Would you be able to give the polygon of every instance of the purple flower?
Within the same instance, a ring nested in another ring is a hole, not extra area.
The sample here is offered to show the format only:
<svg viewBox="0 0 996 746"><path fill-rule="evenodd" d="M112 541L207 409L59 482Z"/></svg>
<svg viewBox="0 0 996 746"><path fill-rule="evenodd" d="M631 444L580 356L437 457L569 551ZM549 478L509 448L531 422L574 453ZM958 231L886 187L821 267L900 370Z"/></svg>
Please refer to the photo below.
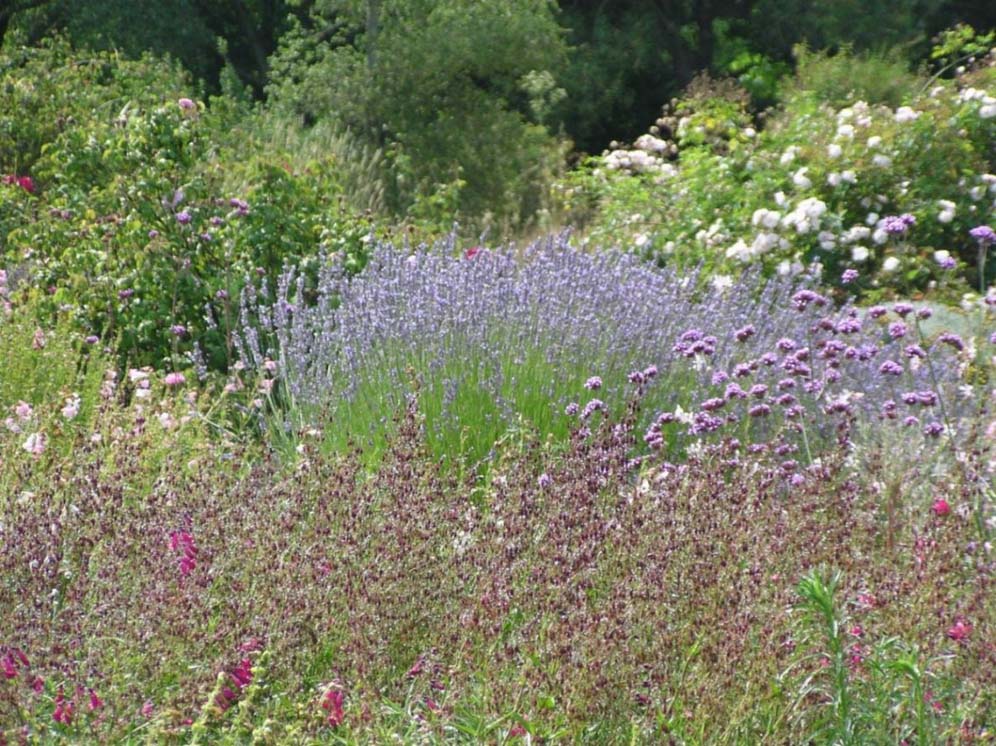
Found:
<svg viewBox="0 0 996 746"><path fill-rule="evenodd" d="M95 344L99 342L99 337L95 335L89 335L84 340L86 344L91 345Z"/></svg>
<svg viewBox="0 0 996 746"><path fill-rule="evenodd" d="M906 417L903 421L903 425L907 427L911 427L915 426L920 423L917 417L911 415Z"/></svg>
<svg viewBox="0 0 996 746"><path fill-rule="evenodd" d="M881 306L874 306L868 310L868 314L871 318L876 319L885 315L889 312L885 307Z"/></svg>
<svg viewBox="0 0 996 746"><path fill-rule="evenodd" d="M580 409L578 403L574 402L570 402L565 408L564 413L568 416L572 416L577 415Z"/></svg>
<svg viewBox="0 0 996 746"><path fill-rule="evenodd" d="M592 376L584 383L584 388L590 390L597 390L601 388L603 384L602 379L597 376Z"/></svg>
<svg viewBox="0 0 996 746"><path fill-rule="evenodd" d="M917 312L917 317L922 320L930 319L933 314L932 310L928 307L921 307Z"/></svg>
<svg viewBox="0 0 996 746"><path fill-rule="evenodd" d="M949 255L945 255L936 260L940 268L944 270L951 270L956 268L957 262L954 257Z"/></svg>
<svg viewBox="0 0 996 746"><path fill-rule="evenodd" d="M764 417L770 414L771 410L769 406L763 403L752 406L748 411L748 414L752 417Z"/></svg>
<svg viewBox="0 0 996 746"><path fill-rule="evenodd" d="M902 375L904 368L898 363L891 360L887 360L881 364L879 370L880 374L898 376Z"/></svg>
<svg viewBox="0 0 996 746"><path fill-rule="evenodd" d="M595 411L605 411L606 409L604 402L598 399L593 399L587 403L581 415L582 419L587 420Z"/></svg>
<svg viewBox="0 0 996 746"><path fill-rule="evenodd" d="M186 225L190 223L192 218L188 210L183 210L175 215L175 219L182 225Z"/></svg>
<svg viewBox="0 0 996 746"><path fill-rule="evenodd" d="M996 345L996 332L995 332L990 336L989 340L990 344Z"/></svg>
<svg viewBox="0 0 996 746"><path fill-rule="evenodd" d="M925 359L927 355L926 351L921 346L914 344L905 346L904 353L908 359L916 358Z"/></svg>
<svg viewBox="0 0 996 746"><path fill-rule="evenodd" d="M987 225L980 225L969 230L969 235L983 246L987 246L996 242L996 231L991 227Z"/></svg>
<svg viewBox="0 0 996 746"><path fill-rule="evenodd" d="M919 403L924 406L935 406L938 402L938 397L935 392L928 390L917 392L916 396Z"/></svg>
<svg viewBox="0 0 996 746"><path fill-rule="evenodd" d="M792 378L785 378L778 381L777 386L779 390L782 390L794 388L796 384L795 380Z"/></svg>
<svg viewBox="0 0 996 746"><path fill-rule="evenodd" d="M766 395L768 391L767 385L760 384L756 384L750 388L749 394L754 397L759 399L763 399Z"/></svg>
<svg viewBox="0 0 996 746"><path fill-rule="evenodd" d="M890 235L903 235L915 224L916 220L914 216L908 213L900 216L888 216L883 219L882 223L882 227L885 232Z"/></svg>
<svg viewBox="0 0 996 746"><path fill-rule="evenodd" d="M128 288L118 291L118 296L120 300L125 300L133 296L135 290Z"/></svg>
<svg viewBox="0 0 996 746"><path fill-rule="evenodd" d="M157 230L153 229L148 231L148 235L149 239L154 239L158 237L159 235L159 231Z"/></svg>
<svg viewBox="0 0 996 746"><path fill-rule="evenodd" d="M729 400L734 398L745 399L748 395L737 383L731 383L726 387L725 394L725 398Z"/></svg>
<svg viewBox="0 0 996 746"><path fill-rule="evenodd" d="M553 480L548 474L544 472L538 478L538 484L540 488L544 490L548 488L552 485Z"/></svg>
<svg viewBox="0 0 996 746"><path fill-rule="evenodd" d="M906 336L908 330L906 325L902 322L894 322L889 325L888 330L889 336L893 339L899 339Z"/></svg>
<svg viewBox="0 0 996 746"><path fill-rule="evenodd" d="M756 333L755 325L749 324L735 331L735 337L739 342L744 342Z"/></svg>
<svg viewBox="0 0 996 746"><path fill-rule="evenodd" d="M733 373L734 377L741 378L747 377L751 375L751 367L747 364L739 364L735 366Z"/></svg>
<svg viewBox="0 0 996 746"><path fill-rule="evenodd" d="M913 312L914 308L911 304L902 302L896 303L893 307L893 311L898 315L903 318L909 314Z"/></svg>
<svg viewBox="0 0 996 746"><path fill-rule="evenodd" d="M725 371L716 371L712 374L711 381L712 385L720 385L729 381L729 375Z"/></svg>
<svg viewBox="0 0 996 746"><path fill-rule="evenodd" d="M191 111L196 109L196 103L189 98L183 97L177 101L179 107L184 111Z"/></svg>
<svg viewBox="0 0 996 746"><path fill-rule="evenodd" d="M642 384L646 381L646 377L642 371L632 371L627 375L627 380L631 383Z"/></svg>
<svg viewBox="0 0 996 746"><path fill-rule="evenodd" d="M796 344L793 340L786 338L782 338L776 343L776 347L780 350L784 352L788 352L793 350L796 348Z"/></svg>
<svg viewBox="0 0 996 746"><path fill-rule="evenodd" d="M644 378L648 380L653 378L657 376L659 371L657 365L650 365L642 371Z"/></svg>
<svg viewBox="0 0 996 746"><path fill-rule="evenodd" d="M711 398L701 403L700 408L705 411L711 412L722 408L726 404L726 400L722 398Z"/></svg>
<svg viewBox="0 0 996 746"><path fill-rule="evenodd" d="M923 431L926 436L936 438L943 434L944 428L942 424L936 421L933 421L924 426Z"/></svg>
<svg viewBox="0 0 996 746"><path fill-rule="evenodd" d="M957 350L960 351L964 350L964 343L959 335L949 332L945 332L938 337L938 341L942 343L947 344L953 347Z"/></svg>
<svg viewBox="0 0 996 746"><path fill-rule="evenodd" d="M167 386L174 387L184 384L186 379L182 372L171 372L165 376L164 382Z"/></svg>
<svg viewBox="0 0 996 746"><path fill-rule="evenodd" d="M181 337L186 335L187 331L186 327L181 324L175 324L171 326L171 331L174 336Z"/></svg>
<svg viewBox="0 0 996 746"><path fill-rule="evenodd" d="M849 284L859 278L859 272L853 268L849 268L844 271L841 277L841 282L844 284Z"/></svg>
<svg viewBox="0 0 996 746"><path fill-rule="evenodd" d="M859 332L861 328L861 322L857 318L847 317L836 324L836 331L841 334L851 334Z"/></svg>

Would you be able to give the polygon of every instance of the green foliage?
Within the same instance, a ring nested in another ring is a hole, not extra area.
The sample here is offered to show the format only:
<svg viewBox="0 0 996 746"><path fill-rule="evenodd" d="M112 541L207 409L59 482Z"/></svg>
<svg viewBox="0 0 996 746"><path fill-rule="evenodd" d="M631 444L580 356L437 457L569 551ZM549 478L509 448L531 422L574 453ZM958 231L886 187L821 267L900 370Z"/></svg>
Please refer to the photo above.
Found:
<svg viewBox="0 0 996 746"><path fill-rule="evenodd" d="M797 97L807 97L824 105L839 108L860 100L872 104L883 104L894 108L908 102L922 87L923 79L909 71L909 63L895 50L885 53L855 53L847 46L834 53L813 51L805 45L799 45L794 50L796 65L795 76L785 85L784 96L788 106Z"/></svg>
<svg viewBox="0 0 996 746"><path fill-rule="evenodd" d="M236 321L238 295L247 278L273 280L287 263L304 263L322 253L342 252L351 271L362 268L371 221L353 216L343 196L353 183L341 177L334 153L311 160L300 159L293 171L277 150L264 151L251 132L253 116L237 103L219 97L210 108L189 101L152 99L139 84L151 83L146 62L138 65L104 57L104 73L115 85L89 93L90 112L75 108L75 80L58 77L45 88L44 106L71 112L59 130L13 131L10 148L36 149L31 156L35 195L15 185L0 185L6 198L0 205L0 237L4 263L28 274L21 286L40 296L37 311L50 317L71 308L83 332L113 344L122 360L165 367L225 368L233 357L231 331ZM65 47L55 44L48 53L51 61L66 61L65 70L88 70L64 59ZM8 68L6 89L18 86L24 69ZM44 53L34 51L37 65Z"/></svg>
<svg viewBox="0 0 996 746"><path fill-rule="evenodd" d="M384 2L315 4L310 20L315 29L299 26L286 35L274 60L270 97L277 110L307 122L331 120L369 147L383 150L386 168L381 174L389 207L396 215L420 215L443 194L439 209L455 206L459 214L523 223L541 205L543 184L560 155L555 142L539 122L559 96L553 77L564 59L564 46L550 4L510 0L481 4L388 1ZM450 222L457 215L450 212L441 219Z"/></svg>

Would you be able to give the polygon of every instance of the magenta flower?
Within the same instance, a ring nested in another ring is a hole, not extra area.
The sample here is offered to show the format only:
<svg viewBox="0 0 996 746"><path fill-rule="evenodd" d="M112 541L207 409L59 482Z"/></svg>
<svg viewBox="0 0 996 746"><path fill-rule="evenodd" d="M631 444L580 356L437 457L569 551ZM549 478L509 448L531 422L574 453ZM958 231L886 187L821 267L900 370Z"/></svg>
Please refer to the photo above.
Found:
<svg viewBox="0 0 996 746"><path fill-rule="evenodd" d="M332 727L339 727L344 721L344 693L338 689L330 688L323 697L321 702L321 706L328 714L327 723Z"/></svg>
<svg viewBox="0 0 996 746"><path fill-rule="evenodd" d="M186 111L191 111L196 110L197 107L195 102L191 98L181 97L177 102L181 110Z"/></svg>
<svg viewBox="0 0 996 746"><path fill-rule="evenodd" d="M171 372L165 376L164 382L167 386L174 387L179 386L184 384L186 380L184 374L180 372Z"/></svg>
<svg viewBox="0 0 996 746"><path fill-rule="evenodd" d="M961 618L958 618L955 622L946 632L947 637L957 642L963 642L969 637L972 631L972 627L968 622Z"/></svg>
<svg viewBox="0 0 996 746"><path fill-rule="evenodd" d="M948 502L943 498L939 498L934 501L931 509L934 514L939 517L943 517L949 515L951 511L951 508Z"/></svg>

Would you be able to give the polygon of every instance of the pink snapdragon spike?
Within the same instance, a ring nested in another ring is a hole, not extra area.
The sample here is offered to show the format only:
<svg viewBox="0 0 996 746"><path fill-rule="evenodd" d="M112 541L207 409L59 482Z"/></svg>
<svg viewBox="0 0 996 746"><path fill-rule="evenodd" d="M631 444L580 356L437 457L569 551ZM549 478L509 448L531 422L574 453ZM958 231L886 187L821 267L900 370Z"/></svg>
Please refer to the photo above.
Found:
<svg viewBox="0 0 996 746"><path fill-rule="evenodd" d="M53 720L59 723L66 725L71 724L73 716L73 701L65 699L62 687L60 687L55 698L55 708L53 714Z"/></svg>
<svg viewBox="0 0 996 746"><path fill-rule="evenodd" d="M144 702L140 711L142 716L148 719L154 715L154 704L150 698Z"/></svg>
<svg viewBox="0 0 996 746"><path fill-rule="evenodd" d="M239 688L243 688L251 683L253 676L251 668L251 661L247 658L243 658L240 662L231 672L231 676Z"/></svg>
<svg viewBox="0 0 996 746"><path fill-rule="evenodd" d="M169 536L169 546L172 552L176 552L181 554L178 564L179 569L182 577L187 577L196 567L196 557L198 550L194 542L192 534L183 530L171 532Z"/></svg>
<svg viewBox="0 0 996 746"><path fill-rule="evenodd" d="M323 697L321 702L321 706L328 714L327 723L332 727L339 727L344 721L344 694L340 689L330 688Z"/></svg>
<svg viewBox="0 0 996 746"><path fill-rule="evenodd" d="M951 508L948 502L944 498L939 498L934 501L931 509L935 516L942 517L949 515L951 511Z"/></svg>
<svg viewBox="0 0 996 746"><path fill-rule="evenodd" d="M92 688L88 688L89 700L89 707L91 711L97 710L103 707L104 703L101 699Z"/></svg>

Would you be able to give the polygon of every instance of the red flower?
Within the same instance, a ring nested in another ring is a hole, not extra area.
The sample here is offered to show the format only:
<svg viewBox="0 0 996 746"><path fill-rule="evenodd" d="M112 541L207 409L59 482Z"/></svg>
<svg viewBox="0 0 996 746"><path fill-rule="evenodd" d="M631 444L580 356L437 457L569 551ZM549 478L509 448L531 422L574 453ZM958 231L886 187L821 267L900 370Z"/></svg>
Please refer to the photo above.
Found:
<svg viewBox="0 0 996 746"><path fill-rule="evenodd" d="M934 502L931 509L934 514L939 517L947 516L951 511L950 506L946 500L942 498L938 498Z"/></svg>
<svg viewBox="0 0 996 746"><path fill-rule="evenodd" d="M511 728L508 733L508 737L522 737L528 734L526 730L521 724L517 724Z"/></svg>
<svg viewBox="0 0 996 746"><path fill-rule="evenodd" d="M972 630L972 626L963 619L957 619L953 625L946 632L947 637L957 642L962 642L968 638Z"/></svg>
<svg viewBox="0 0 996 746"><path fill-rule="evenodd" d="M344 722L344 694L340 689L330 688L322 698L321 707L329 713L328 718L328 724L332 727L337 727Z"/></svg>
<svg viewBox="0 0 996 746"><path fill-rule="evenodd" d="M464 258L468 260L472 259L482 251L482 248L479 246L474 246L464 251Z"/></svg>

